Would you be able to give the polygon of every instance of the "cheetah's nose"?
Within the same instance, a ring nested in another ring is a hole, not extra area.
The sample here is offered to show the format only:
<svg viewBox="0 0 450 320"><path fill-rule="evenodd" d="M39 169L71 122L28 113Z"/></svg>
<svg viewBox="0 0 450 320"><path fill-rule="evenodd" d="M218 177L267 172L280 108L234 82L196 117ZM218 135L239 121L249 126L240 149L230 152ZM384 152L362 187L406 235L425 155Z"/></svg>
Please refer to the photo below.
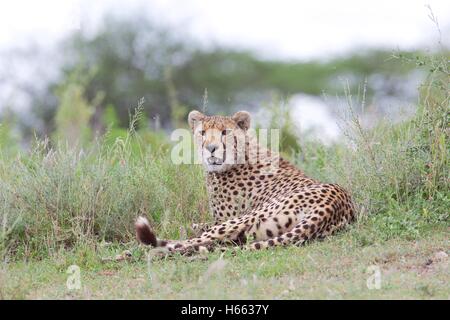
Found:
<svg viewBox="0 0 450 320"><path fill-rule="evenodd" d="M218 148L219 147L215 144L208 144L206 147L206 148L212 155Z"/></svg>

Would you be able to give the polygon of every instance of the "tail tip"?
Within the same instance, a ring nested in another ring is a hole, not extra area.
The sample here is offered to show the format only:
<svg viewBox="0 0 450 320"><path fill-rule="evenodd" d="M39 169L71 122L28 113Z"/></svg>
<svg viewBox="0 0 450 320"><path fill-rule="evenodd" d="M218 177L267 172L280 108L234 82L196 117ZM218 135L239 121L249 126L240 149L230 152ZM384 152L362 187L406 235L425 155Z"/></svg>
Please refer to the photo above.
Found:
<svg viewBox="0 0 450 320"><path fill-rule="evenodd" d="M148 220L146 220L148 219L142 216L140 216L136 219L135 226L137 227L141 227L146 226L150 227L150 224Z"/></svg>
<svg viewBox="0 0 450 320"><path fill-rule="evenodd" d="M142 243L146 245L150 245L154 247L157 247L158 242L156 237L150 226L149 222L145 217L139 216L136 221L135 224L136 236L138 240Z"/></svg>

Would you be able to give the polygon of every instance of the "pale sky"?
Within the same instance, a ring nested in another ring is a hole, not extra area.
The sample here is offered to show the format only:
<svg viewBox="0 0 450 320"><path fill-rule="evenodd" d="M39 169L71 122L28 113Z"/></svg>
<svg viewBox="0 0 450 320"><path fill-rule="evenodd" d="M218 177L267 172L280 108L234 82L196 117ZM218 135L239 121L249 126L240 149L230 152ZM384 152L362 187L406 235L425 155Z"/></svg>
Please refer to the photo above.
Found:
<svg viewBox="0 0 450 320"><path fill-rule="evenodd" d="M23 46L33 42L42 45L50 45L77 28L86 28L95 30L101 20L101 15L110 10L121 15L132 15L138 11L149 15L161 23L174 26L177 32L191 36L206 45L213 43L254 50L263 56L269 57L302 59L324 57L367 46L394 49L411 49L419 47L431 47L437 43L438 33L428 16L429 12L425 5L431 6L440 24L444 44L450 45L450 0L379 0L373 1L351 0L332 1L240 0L213 1L209 0L131 0L127 1L111 0L90 1L86 0L46 0L34 1L15 0L2 3L0 13L0 48Z"/></svg>

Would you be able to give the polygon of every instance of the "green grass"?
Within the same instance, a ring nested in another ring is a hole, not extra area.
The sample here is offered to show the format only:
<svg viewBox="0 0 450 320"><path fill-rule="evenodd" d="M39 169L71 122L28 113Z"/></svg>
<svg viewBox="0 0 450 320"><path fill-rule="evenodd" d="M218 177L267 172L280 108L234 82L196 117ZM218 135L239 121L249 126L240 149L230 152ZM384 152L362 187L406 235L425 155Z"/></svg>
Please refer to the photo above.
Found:
<svg viewBox="0 0 450 320"><path fill-rule="evenodd" d="M225 253L222 257L217 253L209 255L206 260L177 257L165 260L156 260L147 266L144 249L132 246L133 258L128 261L102 263L100 257L113 256L129 246L99 249L95 252L79 249L73 252L61 252L53 258L31 263L17 262L10 265L0 276L0 297L7 299L180 299L389 299L450 299L448 259L438 259L437 254L449 248L448 230L441 228L432 230L414 241L394 239L369 245L360 241L360 233L367 232L366 227L359 225L346 232L321 242L315 242L300 248L278 248L269 251ZM66 286L67 277L66 270L72 264L80 265L81 289L69 290ZM368 289L367 280L374 273L369 270L372 265L380 268L381 281L379 289Z"/></svg>
<svg viewBox="0 0 450 320"><path fill-rule="evenodd" d="M348 230L321 242L313 242L301 248L279 248L267 251L226 253L223 258L227 263L215 263L215 272L207 270L219 257L218 253L211 254L206 260L177 257L151 263L152 282L147 278L146 249L137 245L134 238L133 222L138 215L146 215L160 236L178 239L192 234L189 226L193 223L211 220L201 166L171 164L170 157L170 144L157 133L146 130L135 131L136 119L132 120L131 131L112 139L110 134L81 149L71 148L60 142L36 141L32 149L26 152L8 147L11 143L6 132L1 133L0 175L0 257L3 262L0 277L0 298L10 299L27 298L281 298L449 298L448 258L435 259L436 254L448 255L449 241L450 175L448 171L450 147L449 76L447 59L437 60L433 57L423 63L431 69L428 79L421 87L416 116L401 123L382 122L370 129L363 129L355 110L357 100L347 92L349 109L344 124L346 143L326 146L303 139L294 142L295 148L283 144L283 152L301 150L289 157L309 175L322 180L336 182L350 190L358 207L359 221ZM82 290L69 291L66 287L67 267L77 264L82 270ZM368 267L375 265L381 267L382 285L381 290L369 290L366 285ZM102 262L102 258L114 257L124 250L131 250L131 260ZM282 128L288 135L291 127Z"/></svg>
<svg viewBox="0 0 450 320"><path fill-rule="evenodd" d="M189 166L172 166L169 158L147 150L145 155L136 155L122 149L121 142L107 150L93 149L84 154L62 148L58 151L48 150L46 145L40 145L29 155L20 155L13 159L0 160L0 171L2 175L2 188L0 192L4 223L3 244L4 254L27 259L44 258L63 248L95 243L102 240L128 242L134 238L134 220L139 215L146 214L164 236L179 237L179 226L187 227L192 220L206 220L208 215L207 203L203 176L200 168ZM173 222L177 223L177 228L173 228Z"/></svg>

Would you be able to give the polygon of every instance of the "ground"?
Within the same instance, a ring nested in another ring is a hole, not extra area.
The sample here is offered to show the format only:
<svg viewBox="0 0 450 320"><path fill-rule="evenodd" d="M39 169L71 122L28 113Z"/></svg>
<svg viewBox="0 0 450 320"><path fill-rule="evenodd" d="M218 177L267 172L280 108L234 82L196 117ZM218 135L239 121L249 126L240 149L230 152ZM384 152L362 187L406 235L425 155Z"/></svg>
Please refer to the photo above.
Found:
<svg viewBox="0 0 450 320"><path fill-rule="evenodd" d="M176 257L152 262L149 267L145 259L144 248L131 244L119 246L110 245L96 251L60 252L54 257L40 261L28 262L10 262L0 274L0 298L29 299L218 299L421 299L450 299L449 272L449 261L448 257L450 244L447 226L436 227L413 239L393 239L377 242L363 240L362 234L367 231L364 226L356 226L347 232L343 232L323 241L317 241L302 247L278 248L256 252L241 252L220 254L214 253L205 258ZM81 267L81 290L67 290L67 267L76 262ZM129 260L119 261L101 261L127 247L132 249L133 257ZM378 266L380 271L380 288L368 289L367 281L372 284Z"/></svg>

